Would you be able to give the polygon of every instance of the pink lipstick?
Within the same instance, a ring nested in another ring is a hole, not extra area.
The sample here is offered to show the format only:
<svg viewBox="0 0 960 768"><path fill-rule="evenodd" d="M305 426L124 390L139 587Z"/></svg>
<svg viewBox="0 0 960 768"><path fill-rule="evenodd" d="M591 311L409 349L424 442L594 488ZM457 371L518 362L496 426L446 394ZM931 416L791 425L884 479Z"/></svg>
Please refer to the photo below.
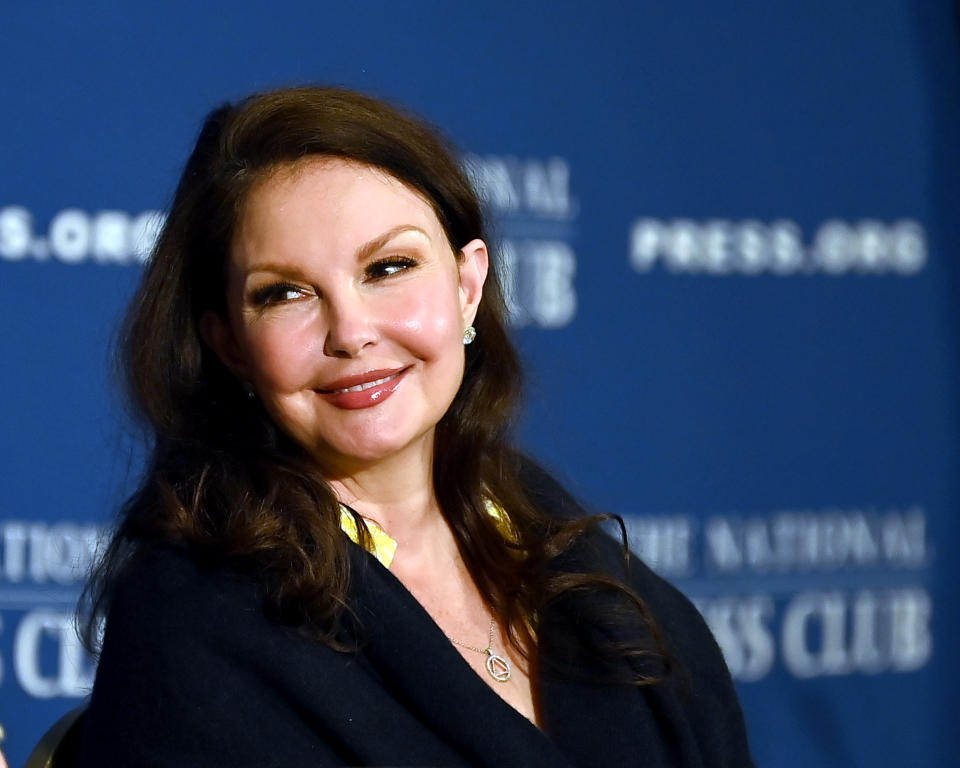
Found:
<svg viewBox="0 0 960 768"><path fill-rule="evenodd" d="M375 406L387 399L399 386L409 368L371 370L362 374L342 378L329 383L317 391L324 399L337 407L345 409L360 409Z"/></svg>

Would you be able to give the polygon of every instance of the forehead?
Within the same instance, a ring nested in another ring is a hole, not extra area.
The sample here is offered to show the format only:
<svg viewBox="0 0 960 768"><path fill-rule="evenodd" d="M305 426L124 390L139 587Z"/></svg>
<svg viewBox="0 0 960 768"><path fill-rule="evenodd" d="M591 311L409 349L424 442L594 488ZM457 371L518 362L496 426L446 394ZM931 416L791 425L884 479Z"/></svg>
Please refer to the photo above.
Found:
<svg viewBox="0 0 960 768"><path fill-rule="evenodd" d="M429 249L456 254L432 207L423 196L381 168L338 158L314 157L278 167L255 183L246 199L233 235L228 262L228 270L255 271L265 263L314 268L333 259L352 261L394 231L420 231Z"/></svg>
<svg viewBox="0 0 960 768"><path fill-rule="evenodd" d="M411 215L440 227L433 206L426 197L382 168L347 159L325 156L316 156L276 166L254 182L244 199L238 218L238 231L255 222L263 224L265 219L292 218L299 214L318 217L328 214L342 219L360 211L365 218L377 219L379 214Z"/></svg>
<svg viewBox="0 0 960 768"><path fill-rule="evenodd" d="M265 259L276 263L337 256L348 257L388 231L402 227L411 227L422 230L434 248L451 249L448 238L431 205L422 195L381 168L341 158L316 156L275 167L254 183L245 199L233 234L228 264L245 270Z"/></svg>

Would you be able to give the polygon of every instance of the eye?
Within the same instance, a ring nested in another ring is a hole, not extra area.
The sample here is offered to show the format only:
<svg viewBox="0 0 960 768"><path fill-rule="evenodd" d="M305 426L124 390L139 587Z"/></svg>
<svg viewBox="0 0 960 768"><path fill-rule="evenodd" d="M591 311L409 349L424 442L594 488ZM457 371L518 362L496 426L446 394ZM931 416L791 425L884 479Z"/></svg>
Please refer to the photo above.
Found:
<svg viewBox="0 0 960 768"><path fill-rule="evenodd" d="M393 256L375 261L366 266L365 273L366 278L370 280L376 280L392 276L410 269L416 267L418 263L415 259L405 256Z"/></svg>
<svg viewBox="0 0 960 768"><path fill-rule="evenodd" d="M258 307L264 307L294 301L307 295L307 289L288 282L279 282L264 286L254 291L251 297L252 303Z"/></svg>

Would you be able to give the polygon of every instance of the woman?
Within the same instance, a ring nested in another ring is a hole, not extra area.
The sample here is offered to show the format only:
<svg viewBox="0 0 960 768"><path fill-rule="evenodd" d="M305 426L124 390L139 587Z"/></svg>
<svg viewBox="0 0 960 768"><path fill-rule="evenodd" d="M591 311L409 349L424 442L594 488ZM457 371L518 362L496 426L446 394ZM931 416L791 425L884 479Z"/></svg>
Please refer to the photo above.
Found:
<svg viewBox="0 0 960 768"><path fill-rule="evenodd" d="M106 615L105 637L84 734L84 765L744 765L750 762L739 706L718 649L692 606L607 537L548 476L509 447L508 428L518 393L519 367L505 331L505 309L476 194L446 146L422 122L368 97L337 89L295 89L257 95L211 113L202 130L129 317L123 361L134 401L153 436L152 460L93 582L92 638L98 615Z"/></svg>

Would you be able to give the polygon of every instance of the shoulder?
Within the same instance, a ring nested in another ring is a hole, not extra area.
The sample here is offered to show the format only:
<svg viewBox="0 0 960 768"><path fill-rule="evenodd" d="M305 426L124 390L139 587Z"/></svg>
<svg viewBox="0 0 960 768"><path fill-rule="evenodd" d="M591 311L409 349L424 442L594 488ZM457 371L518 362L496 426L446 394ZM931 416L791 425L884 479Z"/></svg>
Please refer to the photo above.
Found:
<svg viewBox="0 0 960 768"><path fill-rule="evenodd" d="M259 608L258 587L254 581L227 568L204 564L192 557L183 549L170 546L160 546L147 549L134 556L118 579L108 613L105 642L116 641L117 633L140 632L150 626L163 626L165 630L162 637L157 637L157 643L169 648L173 639L197 638L217 630L223 624L231 625Z"/></svg>
<svg viewBox="0 0 960 768"><path fill-rule="evenodd" d="M692 602L674 586L657 574L635 555L627 552L623 543L598 527L591 532L581 544L578 560L587 559L595 569L627 582L649 607L673 651L683 657L691 656L695 659L705 656L722 663L717 646L706 624ZM532 501L553 518L572 519L589 515L582 504L555 478L536 462L525 458L521 466L521 480Z"/></svg>
<svg viewBox="0 0 960 768"><path fill-rule="evenodd" d="M522 455L518 458L518 477L523 488L532 503L541 509L548 516L563 519L582 517L587 514L577 500L562 486L560 482L539 463L530 457Z"/></svg>
<svg viewBox="0 0 960 768"><path fill-rule="evenodd" d="M111 764L206 765L276 765L266 745L248 725L255 721L281 735L286 754L315 758L321 746L297 718L287 716L281 703L296 679L306 654L306 641L293 630L270 620L262 608L260 591L255 581L225 567L206 566L180 549L165 546L146 550L130 561L118 581L108 611L101 653L84 731L83 765Z"/></svg>
<svg viewBox="0 0 960 768"><path fill-rule="evenodd" d="M694 605L681 591L657 574L635 555L626 552L624 544L597 527L577 545L576 566L598 571L627 583L646 605L668 652L672 669L664 694L678 702L703 754L719 756L717 765L751 765L742 712L732 681L721 651L706 623ZM584 508L555 478L534 462L525 459L521 471L521 479L532 501L548 514L561 519L570 519L589 515Z"/></svg>
<svg viewBox="0 0 960 768"><path fill-rule="evenodd" d="M624 544L597 526L582 544L580 556L589 558L597 568L610 575L628 582L647 603L670 636L688 634L691 624L702 632L695 633L701 641L703 632L709 637L709 631L693 604L675 587L657 574L635 555L626 551ZM531 459L523 457L520 470L521 481L532 502L550 516L561 519L571 519L590 516L585 508L560 482L541 466ZM681 627L687 632L670 631Z"/></svg>
<svg viewBox="0 0 960 768"><path fill-rule="evenodd" d="M165 546L142 551L131 560L118 578L108 610L94 692L94 703L105 694L128 696L127 685L137 677L156 691L168 691L208 684L231 668L229 656L240 656L243 646L253 644L264 629L265 618L259 606L257 586L252 581L223 568L204 567L181 549Z"/></svg>

